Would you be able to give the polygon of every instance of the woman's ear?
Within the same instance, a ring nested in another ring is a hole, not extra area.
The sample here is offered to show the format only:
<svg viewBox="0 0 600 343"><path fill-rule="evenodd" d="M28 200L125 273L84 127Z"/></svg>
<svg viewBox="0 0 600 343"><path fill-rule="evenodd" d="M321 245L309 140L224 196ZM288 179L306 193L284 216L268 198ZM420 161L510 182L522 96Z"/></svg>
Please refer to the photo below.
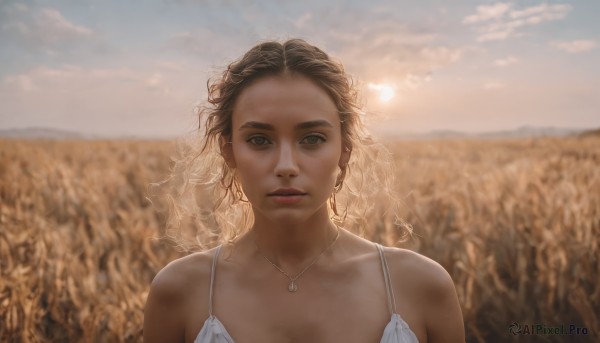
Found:
<svg viewBox="0 0 600 343"><path fill-rule="evenodd" d="M230 137L220 136L219 143L221 155L222 155L225 161L229 168L236 168L236 165L233 153L232 144Z"/></svg>
<svg viewBox="0 0 600 343"><path fill-rule="evenodd" d="M342 147L342 151L339 163L339 167L343 169L344 168L346 168L348 163L351 156L352 149L351 146L347 145L346 145Z"/></svg>

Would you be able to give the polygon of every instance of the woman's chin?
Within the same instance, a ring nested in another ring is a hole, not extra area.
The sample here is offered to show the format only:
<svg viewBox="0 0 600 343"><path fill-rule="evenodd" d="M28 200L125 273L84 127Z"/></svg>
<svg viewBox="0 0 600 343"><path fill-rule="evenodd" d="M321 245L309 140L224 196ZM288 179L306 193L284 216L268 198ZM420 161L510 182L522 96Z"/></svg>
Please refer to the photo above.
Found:
<svg viewBox="0 0 600 343"><path fill-rule="evenodd" d="M292 208L280 208L276 209L271 209L267 211L262 211L261 215L267 222L271 222L283 226L289 226L305 224L306 222L310 220L314 213L309 213L306 209Z"/></svg>

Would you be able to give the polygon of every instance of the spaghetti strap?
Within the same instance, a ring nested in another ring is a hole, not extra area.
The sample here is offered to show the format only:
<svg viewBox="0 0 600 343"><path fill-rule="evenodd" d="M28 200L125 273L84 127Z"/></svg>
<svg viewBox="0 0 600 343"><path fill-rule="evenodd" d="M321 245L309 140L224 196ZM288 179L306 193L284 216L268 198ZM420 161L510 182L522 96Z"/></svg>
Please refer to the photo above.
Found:
<svg viewBox="0 0 600 343"><path fill-rule="evenodd" d="M383 246L377 243L375 243L379 251L384 277L386 285L386 290L388 301L388 306L391 314L396 313L395 300L391 279L389 274L389 270L386 259L384 253Z"/></svg>
<svg viewBox="0 0 600 343"><path fill-rule="evenodd" d="M222 245L219 245L217 248L213 259L211 271L210 287L209 294L209 316L212 317L213 315L212 311L213 295L213 287L214 281L217 262L220 251Z"/></svg>

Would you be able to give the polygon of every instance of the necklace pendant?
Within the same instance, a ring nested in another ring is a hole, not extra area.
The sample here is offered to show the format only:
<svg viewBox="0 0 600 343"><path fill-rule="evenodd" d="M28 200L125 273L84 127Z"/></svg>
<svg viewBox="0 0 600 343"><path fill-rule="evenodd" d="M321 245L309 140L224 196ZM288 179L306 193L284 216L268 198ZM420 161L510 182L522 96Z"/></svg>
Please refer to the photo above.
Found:
<svg viewBox="0 0 600 343"><path fill-rule="evenodd" d="M298 287L295 281L291 281L288 287L288 291L294 293L292 292L296 292L298 289Z"/></svg>

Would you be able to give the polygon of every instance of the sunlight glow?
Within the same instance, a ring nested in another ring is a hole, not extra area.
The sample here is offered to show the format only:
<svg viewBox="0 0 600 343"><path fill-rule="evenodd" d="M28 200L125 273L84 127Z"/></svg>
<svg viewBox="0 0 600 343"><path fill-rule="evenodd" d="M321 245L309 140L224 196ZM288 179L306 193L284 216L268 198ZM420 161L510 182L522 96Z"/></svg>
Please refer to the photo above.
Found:
<svg viewBox="0 0 600 343"><path fill-rule="evenodd" d="M368 88L376 91L379 92L379 97L380 101L385 102L387 102L391 100L395 95L395 91L393 87L389 85L385 84L378 84L369 83Z"/></svg>

